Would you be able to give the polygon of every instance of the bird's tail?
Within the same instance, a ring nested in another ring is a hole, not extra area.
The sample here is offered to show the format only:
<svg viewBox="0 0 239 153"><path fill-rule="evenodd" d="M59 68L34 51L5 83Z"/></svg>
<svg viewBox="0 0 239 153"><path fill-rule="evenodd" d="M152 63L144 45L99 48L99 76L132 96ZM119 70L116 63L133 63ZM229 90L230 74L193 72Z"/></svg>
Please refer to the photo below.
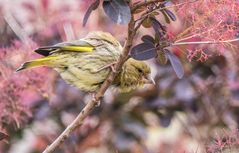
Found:
<svg viewBox="0 0 239 153"><path fill-rule="evenodd" d="M58 58L55 56L48 56L50 57L46 57L30 61L28 61L22 64L16 71L16 72L26 69L28 69L41 66L54 66L54 60Z"/></svg>

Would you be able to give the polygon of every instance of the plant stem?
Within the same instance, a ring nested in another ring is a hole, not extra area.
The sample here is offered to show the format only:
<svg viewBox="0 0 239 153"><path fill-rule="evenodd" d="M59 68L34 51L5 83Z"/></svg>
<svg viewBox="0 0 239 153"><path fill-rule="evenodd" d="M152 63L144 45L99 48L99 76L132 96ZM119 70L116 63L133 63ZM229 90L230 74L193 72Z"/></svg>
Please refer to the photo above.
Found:
<svg viewBox="0 0 239 153"><path fill-rule="evenodd" d="M195 44L195 45L204 44L213 44L226 43L230 43L234 42L239 41L239 38L235 38L235 39L224 40L220 41L202 41L188 42L176 42L171 44L171 46L188 45Z"/></svg>

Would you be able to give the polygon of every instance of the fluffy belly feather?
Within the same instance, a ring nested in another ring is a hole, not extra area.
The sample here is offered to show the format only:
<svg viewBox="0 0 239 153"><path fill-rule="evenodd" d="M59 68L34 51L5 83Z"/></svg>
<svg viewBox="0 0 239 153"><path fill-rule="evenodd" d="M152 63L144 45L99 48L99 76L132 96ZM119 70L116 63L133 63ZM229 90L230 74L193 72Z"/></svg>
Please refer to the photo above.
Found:
<svg viewBox="0 0 239 153"><path fill-rule="evenodd" d="M60 74L63 79L66 80L67 83L80 89L84 91L91 92L95 91L100 88L101 85L109 74L109 69L106 69L101 71L97 73L92 73L91 71L82 69L77 67L74 67L70 66L70 67L62 69L63 68L56 68L56 69Z"/></svg>

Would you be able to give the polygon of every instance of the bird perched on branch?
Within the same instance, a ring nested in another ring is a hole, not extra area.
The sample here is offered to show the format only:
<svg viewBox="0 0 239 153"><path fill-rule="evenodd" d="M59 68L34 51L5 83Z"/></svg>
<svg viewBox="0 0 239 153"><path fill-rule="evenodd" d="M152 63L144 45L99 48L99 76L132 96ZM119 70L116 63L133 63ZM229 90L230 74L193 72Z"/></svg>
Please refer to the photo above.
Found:
<svg viewBox="0 0 239 153"><path fill-rule="evenodd" d="M69 42L65 42L57 44L53 46L41 47L34 51L46 57L26 62L19 67L16 71L42 66L47 66L53 68L60 73L61 77L68 83L84 91L91 92L97 91L106 79L115 64L119 58L122 52L122 47L118 41L109 33L102 32L98 31L89 33L85 38L78 40ZM149 78L150 72L150 67L145 63L141 61L137 61L130 58L124 64L121 70L115 79L112 84L116 87L122 92L128 92L137 88L147 83L153 83Z"/></svg>

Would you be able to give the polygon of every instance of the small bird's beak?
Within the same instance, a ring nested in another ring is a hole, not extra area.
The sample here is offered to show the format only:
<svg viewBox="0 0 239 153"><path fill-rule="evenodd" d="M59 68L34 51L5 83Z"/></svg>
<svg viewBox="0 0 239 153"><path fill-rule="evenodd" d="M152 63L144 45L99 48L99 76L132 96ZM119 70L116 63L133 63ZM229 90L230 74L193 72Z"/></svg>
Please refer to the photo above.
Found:
<svg viewBox="0 0 239 153"><path fill-rule="evenodd" d="M155 85L156 84L154 80L151 76L144 76L143 78L143 82L146 84L154 84Z"/></svg>

